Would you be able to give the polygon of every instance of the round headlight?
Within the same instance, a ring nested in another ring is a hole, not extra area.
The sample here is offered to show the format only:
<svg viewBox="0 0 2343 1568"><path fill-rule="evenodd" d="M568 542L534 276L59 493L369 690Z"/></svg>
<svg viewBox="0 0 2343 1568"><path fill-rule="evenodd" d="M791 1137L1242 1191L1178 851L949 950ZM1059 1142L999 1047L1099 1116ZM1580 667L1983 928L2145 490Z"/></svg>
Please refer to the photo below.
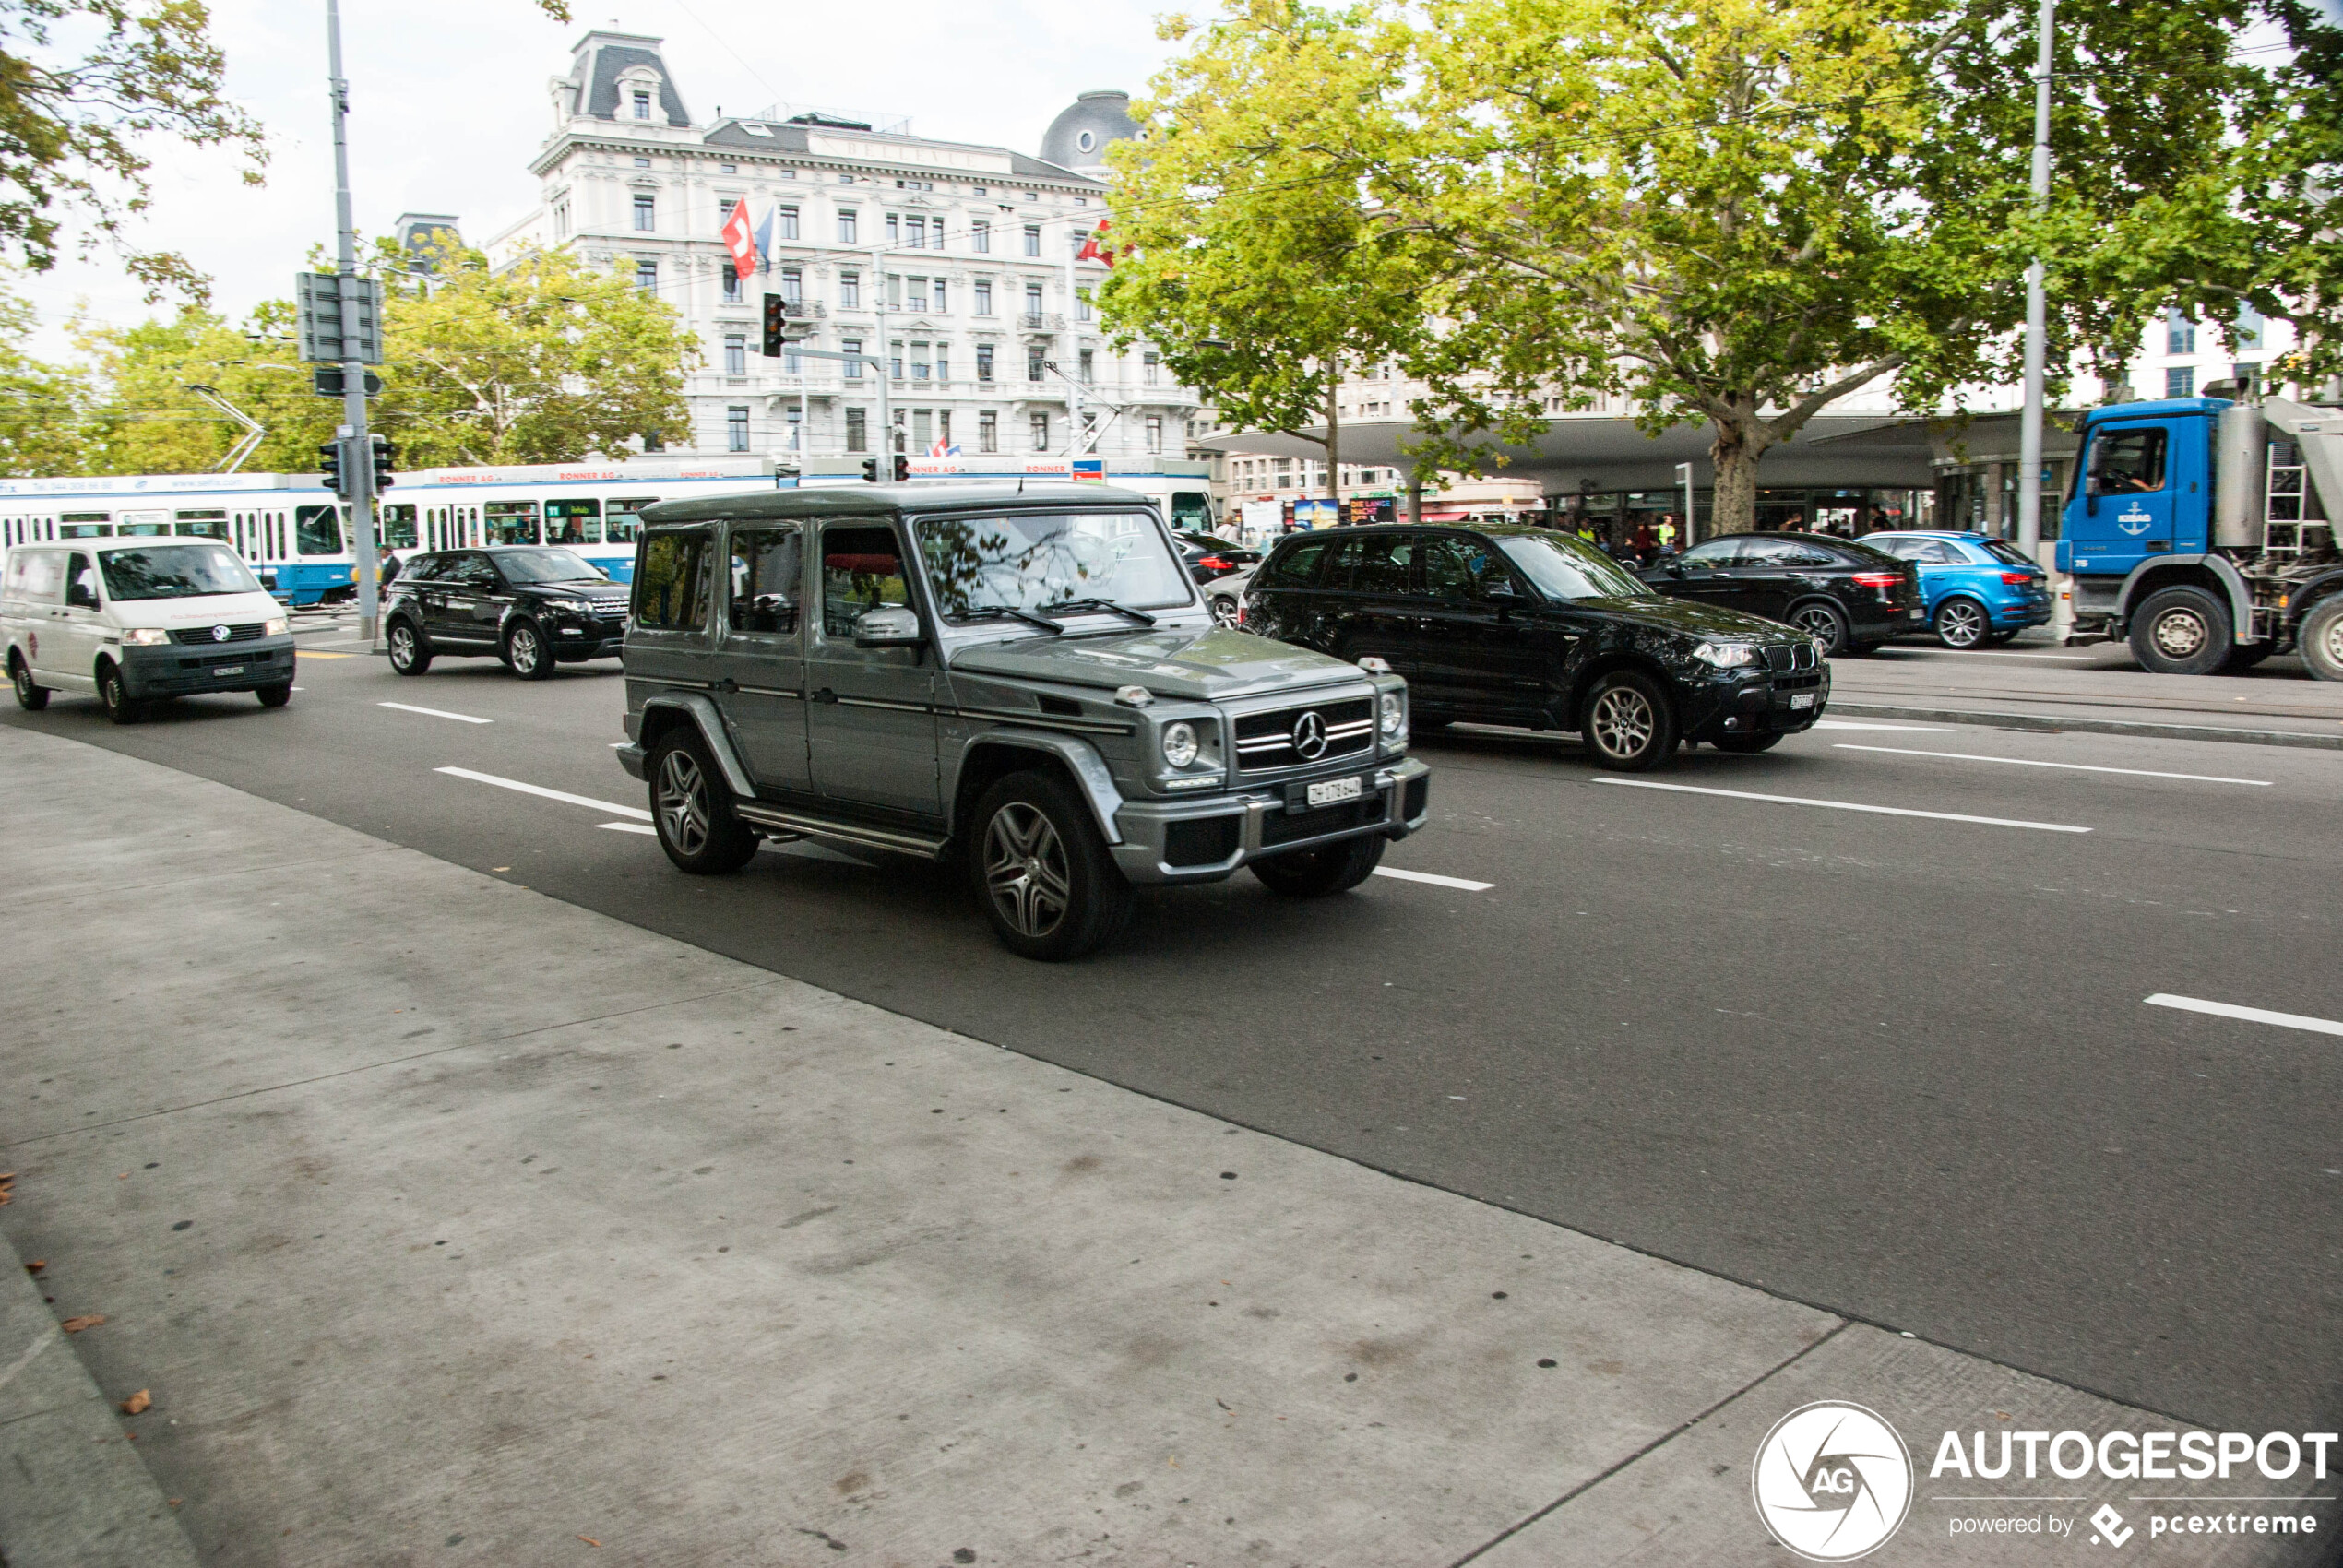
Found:
<svg viewBox="0 0 2343 1568"><path fill-rule="evenodd" d="M1398 734L1404 727L1405 718L1404 703L1397 692L1385 692L1380 697L1380 725L1383 734L1387 737Z"/></svg>
<svg viewBox="0 0 2343 1568"><path fill-rule="evenodd" d="M1163 730L1161 743L1164 761L1173 768L1184 768L1195 761L1199 749L1197 735L1193 725L1185 721L1176 721Z"/></svg>

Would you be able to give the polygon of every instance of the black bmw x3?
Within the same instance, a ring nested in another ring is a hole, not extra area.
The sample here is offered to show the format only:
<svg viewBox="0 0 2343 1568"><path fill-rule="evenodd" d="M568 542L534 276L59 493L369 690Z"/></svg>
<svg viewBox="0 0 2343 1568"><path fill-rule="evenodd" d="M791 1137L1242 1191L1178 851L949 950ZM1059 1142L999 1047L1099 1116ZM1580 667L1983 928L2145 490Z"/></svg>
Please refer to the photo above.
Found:
<svg viewBox="0 0 2343 1568"><path fill-rule="evenodd" d="M1663 597L1608 556L1565 533L1530 527L1457 528L1385 524L1287 537L1259 566L1244 598L1244 628L1354 661L1378 657L1409 682L1413 728L1420 733L1458 720L1580 731L1597 763L1635 772L1663 764L1682 742L1705 742L1731 752L1760 752L1814 723L1828 698L1829 672L1811 635L1754 615Z"/></svg>

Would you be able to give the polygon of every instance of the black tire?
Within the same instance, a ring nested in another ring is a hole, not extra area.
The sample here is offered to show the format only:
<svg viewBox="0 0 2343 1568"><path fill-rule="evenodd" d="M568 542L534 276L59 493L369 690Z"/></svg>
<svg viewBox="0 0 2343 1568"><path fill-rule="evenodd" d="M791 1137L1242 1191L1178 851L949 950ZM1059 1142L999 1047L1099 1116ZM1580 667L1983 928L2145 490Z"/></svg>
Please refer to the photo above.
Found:
<svg viewBox="0 0 2343 1568"><path fill-rule="evenodd" d="M1787 618L1788 624L1812 636L1823 644L1821 650L1826 658L1848 650L1849 619L1837 605L1826 600L1813 600L1793 607Z"/></svg>
<svg viewBox="0 0 2343 1568"><path fill-rule="evenodd" d="M2314 677L2328 681L2343 681L2343 594L2317 602L2303 620L2299 634L2298 651L2303 664Z"/></svg>
<svg viewBox="0 0 2343 1568"><path fill-rule="evenodd" d="M1378 833L1251 862L1253 874L1274 893L1289 897L1323 897L1351 890L1366 881L1379 862L1387 840Z"/></svg>
<svg viewBox="0 0 2343 1568"><path fill-rule="evenodd" d="M556 668L555 658L540 627L533 620L517 619L505 632L502 652L504 660L516 675L524 680L538 681L551 678Z"/></svg>
<svg viewBox="0 0 2343 1568"><path fill-rule="evenodd" d="M145 705L128 697L125 682L118 667L108 660L98 665L97 677L98 695L104 712L110 721L118 725L137 723L145 717Z"/></svg>
<svg viewBox="0 0 2343 1568"><path fill-rule="evenodd" d="M1011 774L996 781L981 796L970 818L966 843L970 884L997 937L1013 952L1039 961L1062 961L1089 953L1117 936L1130 919L1136 897L1114 863L1087 804L1057 776L1037 770Z"/></svg>
<svg viewBox="0 0 2343 1568"><path fill-rule="evenodd" d="M662 737L655 745L646 770L655 830L662 849L678 868L692 874L714 875L736 873L755 856L760 837L738 817L732 794L696 731L682 727Z"/></svg>
<svg viewBox="0 0 2343 1568"><path fill-rule="evenodd" d="M1990 613L1980 601L1964 595L1952 595L1941 601L1933 618L1933 629L1939 642L1947 648L1967 651L1987 647L1993 637Z"/></svg>
<svg viewBox="0 0 2343 1568"><path fill-rule="evenodd" d="M1730 734L1715 738L1711 742L1719 750L1731 754L1751 754L1766 752L1777 745L1783 737L1778 733L1759 734Z"/></svg>
<svg viewBox="0 0 2343 1568"><path fill-rule="evenodd" d="M430 669L434 656L420 627L403 616L391 618L386 628L385 635L388 660L394 671L403 676L420 676Z"/></svg>
<svg viewBox="0 0 2343 1568"><path fill-rule="evenodd" d="M2208 676L2220 669L2231 651L2231 622L2227 607L2209 591L2182 585L2152 593L2132 618L2127 641L2136 660L2148 672Z"/></svg>
<svg viewBox="0 0 2343 1568"><path fill-rule="evenodd" d="M1621 669L1600 677L1586 698L1581 734L1598 765L1616 771L1644 771L1658 766L1674 754L1680 732L1672 704L1657 681L1638 671Z"/></svg>
<svg viewBox="0 0 2343 1568"><path fill-rule="evenodd" d="M266 708L280 708L287 706L292 694L292 683L286 682L256 688L256 695L261 706Z"/></svg>
<svg viewBox="0 0 2343 1568"><path fill-rule="evenodd" d="M33 681L30 668L20 655L12 655L9 663L9 671L17 701L22 709L37 712L46 708L51 694L50 689L39 685Z"/></svg>

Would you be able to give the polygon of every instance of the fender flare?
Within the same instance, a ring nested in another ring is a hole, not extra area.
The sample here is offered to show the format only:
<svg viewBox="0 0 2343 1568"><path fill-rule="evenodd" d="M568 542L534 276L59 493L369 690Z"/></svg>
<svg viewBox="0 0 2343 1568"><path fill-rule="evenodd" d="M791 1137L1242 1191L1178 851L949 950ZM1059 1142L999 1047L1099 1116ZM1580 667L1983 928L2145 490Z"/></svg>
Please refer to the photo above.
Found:
<svg viewBox="0 0 2343 1568"><path fill-rule="evenodd" d="M648 697L642 707L646 719L653 711L680 711L692 720L735 798L754 801L758 797L753 783L731 742L720 714L709 697L702 693L666 691Z"/></svg>
<svg viewBox="0 0 2343 1568"><path fill-rule="evenodd" d="M987 731L970 738L963 748L954 769L955 787L969 759L983 748L1005 746L1050 754L1064 763L1091 808L1101 834L1110 846L1124 842L1115 817L1124 802L1106 762L1093 747L1074 737L1036 730L1012 727ZM955 823L950 826L957 832L961 825Z"/></svg>
<svg viewBox="0 0 2343 1568"><path fill-rule="evenodd" d="M2126 629L2136 600L2147 596L2141 580L2147 576L2172 566L2198 566L2211 573L2222 586L2228 597L2232 622L2232 643L2245 645L2265 640L2254 636L2251 589L2228 558L2218 554L2177 554L2153 556L2134 567L2119 591L2115 624Z"/></svg>

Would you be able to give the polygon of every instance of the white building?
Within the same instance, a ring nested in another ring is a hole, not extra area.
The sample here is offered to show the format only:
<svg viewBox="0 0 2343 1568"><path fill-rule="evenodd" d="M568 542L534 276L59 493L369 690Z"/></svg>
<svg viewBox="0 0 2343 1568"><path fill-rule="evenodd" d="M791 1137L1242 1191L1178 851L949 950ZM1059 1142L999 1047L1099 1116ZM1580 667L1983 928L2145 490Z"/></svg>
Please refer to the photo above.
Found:
<svg viewBox="0 0 2343 1568"><path fill-rule="evenodd" d="M686 379L691 431L653 433L665 447L790 457L880 452L878 371L861 363L803 355L760 355L762 296L789 299L799 347L885 360L895 451L919 457L941 442L967 452L1183 456L1195 396L1171 380L1150 346L1118 353L1096 330L1088 293L1106 267L1075 254L1106 214L1104 146L1136 132L1122 92L1086 93L1053 123L1038 158L1007 148L914 137L906 122L779 105L756 115L693 120L652 37L594 30L577 43L570 74L551 80L552 132L529 165L541 185L538 208L486 242L492 265L505 265L532 250L568 246L594 266L617 266L676 307L701 342L706 363ZM742 280L719 231L743 200L753 224L772 224L766 269Z"/></svg>

